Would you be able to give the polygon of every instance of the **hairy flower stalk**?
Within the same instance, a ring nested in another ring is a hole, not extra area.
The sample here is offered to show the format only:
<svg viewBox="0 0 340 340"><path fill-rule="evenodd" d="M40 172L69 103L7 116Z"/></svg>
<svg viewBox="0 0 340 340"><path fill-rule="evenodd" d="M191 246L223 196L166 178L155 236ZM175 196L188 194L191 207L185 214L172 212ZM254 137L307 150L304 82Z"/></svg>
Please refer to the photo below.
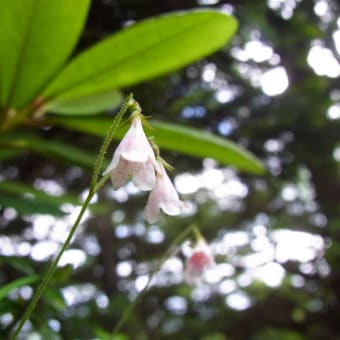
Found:
<svg viewBox="0 0 340 340"><path fill-rule="evenodd" d="M137 102L129 95L124 102L121 109L113 122L103 143L96 161L88 194L77 217L60 250L52 262L28 305L13 334L13 340L17 338L25 323L29 319L39 300L46 288L55 272L61 257L69 245L77 229L86 210L90 204L91 200L98 190L102 187L110 176L114 188L116 189L123 186L131 177L135 186L142 190L151 191L145 210L145 215L150 224L158 221L160 209L170 215L176 215L180 213L183 203L179 198L177 193L164 168L165 161L157 161L153 150L144 132L142 123L145 122L145 117L141 114L141 110ZM98 178L100 173L105 154L120 122L123 116L126 111L132 111L131 118L131 126L115 151L111 162L101 178ZM125 317L123 317L121 323L118 323L119 328ZM157 151L157 158L159 158L159 151Z"/></svg>
<svg viewBox="0 0 340 340"><path fill-rule="evenodd" d="M180 214L184 204L179 198L178 194L175 188L167 174L162 161L158 161L156 168L156 182L150 194L144 211L144 215L146 219L149 223L154 223L159 220L160 210L169 215L174 216Z"/></svg>
<svg viewBox="0 0 340 340"><path fill-rule="evenodd" d="M115 151L111 162L103 175L110 173L111 175L111 179L114 189L117 189L126 183L131 177L134 184L138 189L148 191L154 187L156 180L155 171L156 161L154 153L144 132L142 124L144 117L140 112L136 111L131 115L131 125L129 129Z"/></svg>
<svg viewBox="0 0 340 340"><path fill-rule="evenodd" d="M66 238L61 248L54 259L51 263L41 281L31 300L27 306L21 319L20 319L11 339L16 340L25 323L30 317L43 293L48 285L56 270L59 262L62 256L69 245L77 229L81 222L83 216L90 204L91 200L98 190L102 188L109 176L105 175L98 181L97 175L99 174L104 156L114 135L118 125L126 112L130 109L134 109L136 105L135 101L132 98L132 93L125 99L121 108L109 129L106 137L104 140L94 167L92 179L88 193L88 194L82 205L81 209Z"/></svg>

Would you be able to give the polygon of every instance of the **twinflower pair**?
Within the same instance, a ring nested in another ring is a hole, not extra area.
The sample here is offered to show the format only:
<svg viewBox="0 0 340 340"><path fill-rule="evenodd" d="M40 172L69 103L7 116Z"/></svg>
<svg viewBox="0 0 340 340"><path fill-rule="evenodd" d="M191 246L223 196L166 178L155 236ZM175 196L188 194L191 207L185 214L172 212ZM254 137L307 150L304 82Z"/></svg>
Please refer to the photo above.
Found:
<svg viewBox="0 0 340 340"><path fill-rule="evenodd" d="M151 191L144 211L144 216L149 223L155 223L159 220L160 210L169 215L174 216L179 214L183 208L184 204L179 198L178 194L165 169L167 163L159 156L159 152L156 146L154 150L144 132L143 125L147 124L145 116L143 116L140 110L135 110L130 117L131 124L127 132L115 151L111 162L103 175L110 174L114 189L118 189L122 186L131 178L135 186L139 189L145 191Z"/></svg>

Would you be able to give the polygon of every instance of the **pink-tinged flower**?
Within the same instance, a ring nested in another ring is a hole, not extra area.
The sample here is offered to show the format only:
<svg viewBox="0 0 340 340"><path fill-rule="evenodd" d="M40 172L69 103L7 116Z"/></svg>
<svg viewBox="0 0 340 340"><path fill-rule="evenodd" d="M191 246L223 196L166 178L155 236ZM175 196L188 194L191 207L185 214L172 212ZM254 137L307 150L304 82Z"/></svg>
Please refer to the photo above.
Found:
<svg viewBox="0 0 340 340"><path fill-rule="evenodd" d="M156 183L152 190L150 194L144 211L144 215L146 219L149 223L154 223L159 220L160 208L165 213L172 216L179 215L184 205L184 204L179 198L178 194L175 188L167 174L163 165L160 161L156 169Z"/></svg>
<svg viewBox="0 0 340 340"><path fill-rule="evenodd" d="M185 271L184 275L187 282L192 283L198 282L201 278L205 270L210 268L214 266L215 264L214 258L209 247L203 238L198 240L197 244L195 246L192 250L191 256L187 259Z"/></svg>
<svg viewBox="0 0 340 340"><path fill-rule="evenodd" d="M150 190L154 187L156 179L155 174L155 168L156 162L154 153L144 132L140 116L136 115L132 120L131 125L129 129L115 151L111 163L105 171L103 175L111 173L111 178L114 189L117 189L126 183L131 177L135 186L141 190Z"/></svg>

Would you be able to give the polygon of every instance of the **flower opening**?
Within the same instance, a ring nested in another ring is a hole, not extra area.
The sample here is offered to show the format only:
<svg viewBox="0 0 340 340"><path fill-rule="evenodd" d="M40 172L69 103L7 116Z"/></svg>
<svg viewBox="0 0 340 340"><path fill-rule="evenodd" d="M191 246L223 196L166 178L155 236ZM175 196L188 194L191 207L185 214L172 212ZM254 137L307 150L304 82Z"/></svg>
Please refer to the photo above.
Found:
<svg viewBox="0 0 340 340"><path fill-rule="evenodd" d="M138 189L147 191L152 189L156 183L155 168L156 162L154 153L144 132L140 114L135 114L132 119L131 125L129 129L115 151L111 163L105 171L103 175L111 173L111 179L114 189L117 189L126 183L131 177L134 184Z"/></svg>
<svg viewBox="0 0 340 340"><path fill-rule="evenodd" d="M215 264L214 258L211 253L211 251L209 247L203 238L202 238L197 241L197 243L193 249L191 254L186 263L185 273L184 274L185 278L188 283L195 283L201 280L202 276L206 270L214 266Z"/></svg>
<svg viewBox="0 0 340 340"><path fill-rule="evenodd" d="M167 174L165 169L162 163L158 162L156 169L156 182L150 194L145 208L144 213L146 220L150 223L156 223L159 219L160 210L169 215L174 216L180 214L184 204L179 198L178 194L175 188Z"/></svg>

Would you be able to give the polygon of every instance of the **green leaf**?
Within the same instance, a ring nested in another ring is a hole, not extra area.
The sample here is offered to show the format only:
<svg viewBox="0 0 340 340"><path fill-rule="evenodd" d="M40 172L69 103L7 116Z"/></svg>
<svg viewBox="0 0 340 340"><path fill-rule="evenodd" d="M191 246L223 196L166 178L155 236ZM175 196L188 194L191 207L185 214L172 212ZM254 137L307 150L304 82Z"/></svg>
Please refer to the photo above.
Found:
<svg viewBox="0 0 340 340"><path fill-rule="evenodd" d="M70 280L70 278L74 272L74 268L71 264L67 264L61 267L58 267L53 277L53 282L58 284L62 284Z"/></svg>
<svg viewBox="0 0 340 340"><path fill-rule="evenodd" d="M95 333L98 338L102 340L128 340L129 338L128 336L122 333L120 333L113 335L105 330L98 327L95 329ZM143 336L142 339L144 339Z"/></svg>
<svg viewBox="0 0 340 340"><path fill-rule="evenodd" d="M25 285L29 285L29 284L33 283L38 280L39 276L37 275L32 275L30 276L26 276L15 280L7 284L3 285L0 289L0 300L1 300L7 296L10 292Z"/></svg>
<svg viewBox="0 0 340 340"><path fill-rule="evenodd" d="M62 338L60 334L56 333L56 331L50 327L48 323L44 323L39 320L40 321L37 325L36 330L35 332L31 332L29 338L33 338L53 340L62 340ZM40 315L36 315L35 317L41 319ZM64 308L59 310L61 311L67 307L65 306ZM32 321L33 325L35 320Z"/></svg>
<svg viewBox="0 0 340 340"><path fill-rule="evenodd" d="M32 101L41 89L60 69L74 48L83 27L90 1L86 0L16 0L14 1L0 1L1 24L0 37L0 106L20 108Z"/></svg>
<svg viewBox="0 0 340 340"><path fill-rule="evenodd" d="M125 87L169 72L184 66L209 54L221 47L232 37L237 27L237 21L232 17L214 10L202 10L182 12L152 18L131 26L108 38L82 53L71 61L57 77L51 83L43 93L43 97L51 98L55 97L59 100L72 98L108 90L109 89Z"/></svg>
<svg viewBox="0 0 340 340"><path fill-rule="evenodd" d="M58 311L63 311L67 306L63 296L60 290L60 289L57 288L53 286L49 286L48 289L45 290L44 294L44 298L48 304L50 304L55 309Z"/></svg>
<svg viewBox="0 0 340 340"><path fill-rule="evenodd" d="M241 170L244 170L253 173L262 174L264 171L264 167L260 161L248 151L237 144L231 141L208 132L203 131L189 127L161 122L152 122L152 124L155 129L153 134L154 134L157 143L163 148L176 151L193 156L201 158L208 157L215 159L221 163L227 165L232 165Z"/></svg>
<svg viewBox="0 0 340 340"><path fill-rule="evenodd" d="M99 327L96 327L94 331L94 332L96 336L97 337L102 340L112 340L111 334L105 330Z"/></svg>
<svg viewBox="0 0 340 340"><path fill-rule="evenodd" d="M57 216L61 216L66 214L62 211L58 207L50 203L45 202L27 197L13 196L0 193L0 204L1 208L10 207L14 208L19 214L27 215L36 214L47 214Z"/></svg>
<svg viewBox="0 0 340 340"><path fill-rule="evenodd" d="M27 140L27 145L31 147L35 152L42 154L49 157L56 157L65 161L68 163L74 164L89 168L93 168L96 157L96 154L91 153L84 151L80 148L74 147L62 142L49 140L47 141L39 139L35 139L33 140Z"/></svg>
<svg viewBox="0 0 340 340"><path fill-rule="evenodd" d="M3 145L9 147L20 149L29 149L35 152L43 155L48 157L57 158L72 164L80 165L80 166L88 168L93 168L96 157L96 154L84 151L79 148L71 146L63 142L56 141L49 139L44 139L34 136L36 135L12 134L10 135L5 135L0 138L0 146Z"/></svg>
<svg viewBox="0 0 340 340"><path fill-rule="evenodd" d="M65 99L56 99L49 102L45 107L46 111L50 111L55 113L64 114L76 115L93 114L100 113L104 111L116 108L121 102L123 97L120 91L115 90L106 91L97 93L90 95L77 98Z"/></svg>
<svg viewBox="0 0 340 340"><path fill-rule="evenodd" d="M0 258L0 263L5 263L19 271L28 275L33 275L34 271L32 267L32 263L27 259L29 258L25 258L18 256L7 256L1 255Z"/></svg>
<svg viewBox="0 0 340 340"><path fill-rule="evenodd" d="M75 205L79 205L79 198L74 195L69 195L55 196L48 194L29 185L20 182L14 181L4 181L0 183L0 191L12 194L25 196L29 195L33 199L59 206L65 203L70 203Z"/></svg>
<svg viewBox="0 0 340 340"><path fill-rule="evenodd" d="M79 205L80 203L79 199L76 195L66 194L59 196L48 194L29 185L15 181L4 181L0 183L0 205L4 207L13 207L20 213L24 214L31 213L36 213L49 214L57 216L65 215L66 213L62 208L62 204L68 203L74 205ZM96 213L104 213L105 207L100 203L90 204L90 210Z"/></svg>
<svg viewBox="0 0 340 340"><path fill-rule="evenodd" d="M235 166L239 169L258 174L263 174L265 171L261 162L249 152L235 143L218 136L211 133L188 127L161 122L154 120L150 122L154 129L146 132L154 136L158 145L162 148L201 158L208 157L214 158L222 164ZM55 117L50 121L54 124L62 126L86 133L98 136L105 136L112 119L105 117L90 117L82 118L60 117ZM126 127L118 129L115 138L120 139L126 131Z"/></svg>
<svg viewBox="0 0 340 340"><path fill-rule="evenodd" d="M1 161L9 159L16 156L21 151L14 149L10 148L6 149L7 148L3 148L1 149L0 150L0 159Z"/></svg>

